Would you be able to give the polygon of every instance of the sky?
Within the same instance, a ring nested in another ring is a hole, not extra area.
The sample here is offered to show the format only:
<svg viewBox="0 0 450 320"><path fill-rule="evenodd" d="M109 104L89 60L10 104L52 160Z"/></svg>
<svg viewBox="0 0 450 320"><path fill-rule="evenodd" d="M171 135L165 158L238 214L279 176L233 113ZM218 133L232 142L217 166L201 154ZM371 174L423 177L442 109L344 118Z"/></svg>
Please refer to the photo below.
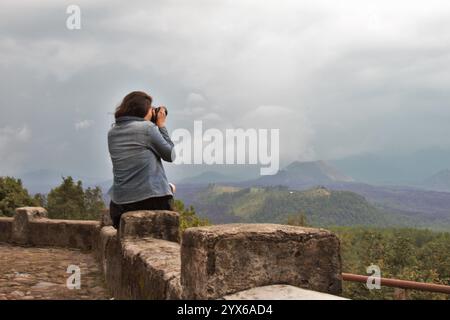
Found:
<svg viewBox="0 0 450 320"><path fill-rule="evenodd" d="M368 152L380 154L413 151L431 147L450 148L450 69L450 3L446 1L352 1L300 1L226 0L152 1L60 1L1 0L0 6L0 175L14 175L37 170L52 170L100 179L111 179L111 166L107 146L107 133L113 122L112 113L124 95L133 90L144 90L153 96L155 105L165 105L169 108L168 129L184 128L192 129L194 120L202 120L205 127L224 129L229 128L280 128L280 155L282 163L298 160L336 159ZM70 30L66 27L67 7L74 4L81 8L81 30Z"/></svg>

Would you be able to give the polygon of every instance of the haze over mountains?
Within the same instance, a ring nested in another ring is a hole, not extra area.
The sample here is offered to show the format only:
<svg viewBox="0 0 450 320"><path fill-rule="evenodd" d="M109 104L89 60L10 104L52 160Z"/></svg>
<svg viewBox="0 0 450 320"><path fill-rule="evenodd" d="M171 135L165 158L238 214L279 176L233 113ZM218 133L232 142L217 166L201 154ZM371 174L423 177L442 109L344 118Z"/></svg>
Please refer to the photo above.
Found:
<svg viewBox="0 0 450 320"><path fill-rule="evenodd" d="M437 185L428 181L431 177L441 171L450 169L450 149L435 148L392 154L384 152L381 154L365 153L338 159L327 160L326 163L331 166L340 174L357 182L380 185L402 185L442 190L442 181ZM245 165L181 165L165 164L167 175L172 182L181 183L227 182L229 181L238 182L260 178L259 171L259 166ZM31 192L48 192L48 186L54 186L54 183L60 181L60 177L70 175L81 178L85 183L94 184L109 184L113 176L104 176L96 177L74 171L69 172L56 168L45 168L13 175L22 178L26 186L34 190ZM283 163L282 168L286 169L290 163ZM338 176L336 180L341 180Z"/></svg>
<svg viewBox="0 0 450 320"><path fill-rule="evenodd" d="M308 169L305 162L296 161L286 165L276 176L261 177L256 170L250 166L243 168L235 165L233 169L228 166L208 166L204 168L198 166L192 169L197 170L197 174L193 173L186 178L175 181L181 183L217 182L232 181L238 182L258 180L263 184L267 181L276 183L275 180L286 181L290 179L285 171L290 166L297 166L302 162L302 170L308 171L303 175L296 176L302 181L296 181L297 185L309 182L319 184L332 181L356 182L377 185L405 186L440 191L450 191L450 187L447 186L445 172L450 169L450 150L436 147L409 152L392 154L387 153L379 154L366 153L338 159L317 162L324 168L314 168L315 161L309 162L312 167ZM290 170L290 174L296 173ZM448 184L450 186L450 177Z"/></svg>
<svg viewBox="0 0 450 320"><path fill-rule="evenodd" d="M380 154L366 153L343 158L330 160L331 164L357 181L371 184L408 185L420 185L423 181L442 170L450 169L450 150L436 147L434 148L423 149L412 152L391 154L387 153Z"/></svg>
<svg viewBox="0 0 450 320"><path fill-rule="evenodd" d="M17 176L16 177L21 179L24 185L31 194L39 193L46 194L53 188L59 185L62 181L62 177L72 176L76 180L81 180L84 187L100 186L105 193L108 187L108 189L112 180L104 181L99 178L83 176L77 175L71 172L67 172L52 170L38 170L34 171L26 172Z"/></svg>
<svg viewBox="0 0 450 320"><path fill-rule="evenodd" d="M422 187L427 189L441 191L450 192L450 170L446 169L440 171L428 178L423 181L420 185Z"/></svg>
<svg viewBox="0 0 450 320"><path fill-rule="evenodd" d="M359 207L373 206L383 215L400 217L412 225L446 225L450 220L450 171L445 165L450 163L450 152L434 149L427 152L415 152L415 158L402 156L383 158L367 154L333 161L312 161L306 162L294 161L271 176L259 176L257 168L241 166L205 166L208 170L202 171L202 167L180 167L174 169L191 173L191 177L172 180L177 183L177 196L187 204L193 204L199 209L204 208L213 209L204 194L209 194L208 185L212 184L231 187L241 190L256 187L262 188L278 186L284 186L290 190L303 191L321 186L333 191L348 191L364 197L368 204L358 204ZM61 177L72 173L58 173L49 169L25 173L19 176L31 193L47 193L61 182ZM85 187L99 185L105 194L113 182L108 180L71 175L76 179L81 179ZM169 179L175 176L173 167L169 166L168 175ZM359 201L352 201L348 212L358 212L352 208ZM277 216L274 213L273 220L287 217L283 214ZM335 194L334 199L339 199L343 194ZM208 215L218 217L217 213L204 213ZM344 218L347 222L360 220ZM229 218L233 221L236 217L227 216L225 220ZM265 211L267 207L261 207L261 212ZM427 162L430 168L424 168ZM228 198L218 197L224 201ZM379 220L375 224L383 224ZM224 220L220 218L213 222ZM203 203L198 199L204 199Z"/></svg>

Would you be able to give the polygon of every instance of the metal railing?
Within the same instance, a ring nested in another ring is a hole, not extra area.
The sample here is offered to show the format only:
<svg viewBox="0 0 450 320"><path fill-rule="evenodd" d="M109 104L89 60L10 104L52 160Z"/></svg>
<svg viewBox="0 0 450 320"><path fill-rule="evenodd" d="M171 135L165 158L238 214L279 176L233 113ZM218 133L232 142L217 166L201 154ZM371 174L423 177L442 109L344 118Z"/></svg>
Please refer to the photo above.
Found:
<svg viewBox="0 0 450 320"><path fill-rule="evenodd" d="M419 282L403 280L387 278L380 277L380 286L387 286L396 288L400 288L406 290L417 290L433 292L437 293L441 293L450 294L450 286L438 284ZM342 280L345 281L356 282L367 283L369 276L352 274L348 273L342 273Z"/></svg>

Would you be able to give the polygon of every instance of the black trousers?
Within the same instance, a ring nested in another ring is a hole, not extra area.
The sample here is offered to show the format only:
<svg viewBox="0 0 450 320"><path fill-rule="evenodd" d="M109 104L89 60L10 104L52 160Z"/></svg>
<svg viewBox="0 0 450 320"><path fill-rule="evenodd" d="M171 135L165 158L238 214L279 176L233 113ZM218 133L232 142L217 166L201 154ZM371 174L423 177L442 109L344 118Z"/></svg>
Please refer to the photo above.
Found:
<svg viewBox="0 0 450 320"><path fill-rule="evenodd" d="M145 210L169 210L173 211L174 207L173 202L173 196L169 195L168 196L158 197L154 197L150 198L140 201L132 203L124 204L117 204L112 201L110 203L110 214L113 224L114 228L118 229L120 221L121 215L126 212L132 211Z"/></svg>

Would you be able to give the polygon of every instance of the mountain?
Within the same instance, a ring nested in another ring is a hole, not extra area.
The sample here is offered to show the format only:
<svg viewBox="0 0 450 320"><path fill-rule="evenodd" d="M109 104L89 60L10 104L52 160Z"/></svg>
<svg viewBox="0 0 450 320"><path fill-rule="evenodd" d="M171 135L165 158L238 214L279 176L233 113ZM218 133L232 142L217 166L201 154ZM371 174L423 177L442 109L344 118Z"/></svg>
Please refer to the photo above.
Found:
<svg viewBox="0 0 450 320"><path fill-rule="evenodd" d="M236 178L218 172L212 171L208 171L201 173L192 177L186 178L180 181L179 183L184 184L205 184L216 183L229 182L236 181Z"/></svg>
<svg viewBox="0 0 450 320"><path fill-rule="evenodd" d="M440 171L428 178L423 181L420 185L420 186L431 190L442 191L450 192L450 170L446 169Z"/></svg>
<svg viewBox="0 0 450 320"><path fill-rule="evenodd" d="M377 186L360 183L335 183L326 186L333 190L344 190L356 193L366 198L371 203L382 209L390 212L394 214L399 214L417 219L430 226L445 226L447 230L450 225L450 193L419 189L419 188L403 186Z"/></svg>
<svg viewBox="0 0 450 320"><path fill-rule="evenodd" d="M214 223L245 222L286 223L288 218L304 212L307 222L315 226L346 226L359 225L384 227L385 226L402 226L416 224L415 219L398 214L394 216L370 203L363 197L355 193L347 191L336 191L321 187L313 188L301 191L293 190L283 187L259 187L241 188L233 186L219 185L209 185L191 198L191 203L195 208L198 214L209 219Z"/></svg>
<svg viewBox="0 0 450 320"><path fill-rule="evenodd" d="M347 191L362 197L372 206L391 217L394 221L388 219L393 226L401 222L413 227L418 226L444 230L450 230L450 192L427 190L422 187L378 185L372 185L364 183L356 182L327 163L322 161L313 162L293 162L273 176L263 176L259 178L242 182L226 183L229 187L236 187L240 189L251 189L257 187L268 187L283 186L292 191L304 191L310 188L321 186L333 191ZM209 205L210 201L208 197L204 197L206 184L189 185L179 184L176 196L181 199L187 204L191 204L200 209L202 214L214 218L211 220L224 222L235 221L240 221L241 217L228 210L226 199L231 195L223 195L217 199L225 201L225 204L218 202L213 206ZM446 186L443 182L450 172L442 172L431 180L441 184L435 184L434 188L442 188ZM274 210L285 210L285 204L280 201L279 209ZM212 195L210 189L207 195ZM265 210L263 205L260 210ZM276 219L276 215L271 218ZM349 205L351 210L353 206Z"/></svg>
<svg viewBox="0 0 450 320"><path fill-rule="evenodd" d="M316 161L304 162L294 161L275 175L261 176L260 178L244 182L242 185L253 186L270 186L281 185L288 186L291 188L312 186L336 182L350 182L354 180L338 170L330 164L324 161Z"/></svg>
<svg viewBox="0 0 450 320"><path fill-rule="evenodd" d="M337 159L330 160L330 163L347 174L351 176L357 181L372 184L381 184L402 185L417 186L417 184L438 171L449 166L450 160L450 149L434 147L418 150L411 152L387 153L380 154L364 153Z"/></svg>

